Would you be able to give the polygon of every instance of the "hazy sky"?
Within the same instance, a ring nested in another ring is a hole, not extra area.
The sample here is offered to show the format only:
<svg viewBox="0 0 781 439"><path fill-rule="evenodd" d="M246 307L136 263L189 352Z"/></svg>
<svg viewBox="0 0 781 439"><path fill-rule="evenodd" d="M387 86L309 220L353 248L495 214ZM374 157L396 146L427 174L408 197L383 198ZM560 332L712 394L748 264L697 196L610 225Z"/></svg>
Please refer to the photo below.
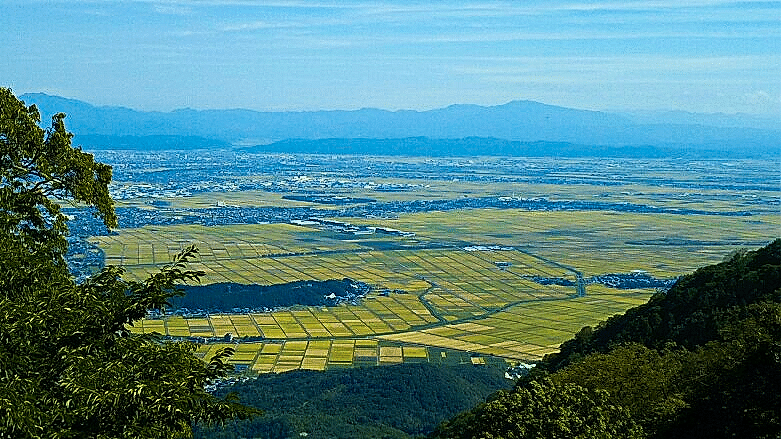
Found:
<svg viewBox="0 0 781 439"><path fill-rule="evenodd" d="M100 105L120 105L138 109L167 111L176 108L247 108L261 110L297 110L377 108L390 109L430 109L456 103L495 105L519 98L584 109L676 109L701 112L781 114L781 1L656 0L640 1L580 1L540 0L505 2L365 1L147 0L0 0L0 86L11 87L15 93L44 92L83 100Z"/></svg>

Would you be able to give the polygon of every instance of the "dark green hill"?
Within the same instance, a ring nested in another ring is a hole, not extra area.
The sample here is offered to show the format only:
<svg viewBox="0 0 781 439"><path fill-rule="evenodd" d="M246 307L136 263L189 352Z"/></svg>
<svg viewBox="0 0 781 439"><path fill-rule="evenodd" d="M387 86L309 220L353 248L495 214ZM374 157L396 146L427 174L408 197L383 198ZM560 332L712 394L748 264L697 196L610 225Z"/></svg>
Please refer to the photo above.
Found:
<svg viewBox="0 0 781 439"><path fill-rule="evenodd" d="M781 437L781 259L781 239L760 250L733 255L723 263L703 268L679 280L669 292L655 296L646 304L609 319L595 329L585 328L563 345L560 354L547 356L533 373L519 381L513 391L496 393L489 401L440 425L431 438L501 437L506 438L693 438L697 437L720 438L742 437L776 439Z"/></svg>
<svg viewBox="0 0 781 439"><path fill-rule="evenodd" d="M278 374L269 374L220 390L220 395L232 391L237 393L242 403L265 410L264 416L245 421L237 421L223 427L198 431L195 438L212 438L216 439L249 437L276 438L300 438L299 433L307 433L307 439L346 438L405 438L430 432L438 423L479 402L498 389L509 387L512 383L504 377L504 368L499 365L465 365L439 366L423 363L381 367L329 370L323 372L299 370Z"/></svg>
<svg viewBox="0 0 781 439"><path fill-rule="evenodd" d="M630 309L626 313L612 317L594 329L587 327L583 329L572 339L562 344L560 352L546 357L541 366L550 371L558 370L568 364L574 359L593 352L604 352L621 343L636 342L657 350L670 342L692 349L718 339L727 322L726 315L744 308L750 304L768 300L777 302L781 301L781 239L777 239L767 246L756 251L735 254L724 262L699 269L693 273L680 279L668 292L655 295L646 304Z"/></svg>

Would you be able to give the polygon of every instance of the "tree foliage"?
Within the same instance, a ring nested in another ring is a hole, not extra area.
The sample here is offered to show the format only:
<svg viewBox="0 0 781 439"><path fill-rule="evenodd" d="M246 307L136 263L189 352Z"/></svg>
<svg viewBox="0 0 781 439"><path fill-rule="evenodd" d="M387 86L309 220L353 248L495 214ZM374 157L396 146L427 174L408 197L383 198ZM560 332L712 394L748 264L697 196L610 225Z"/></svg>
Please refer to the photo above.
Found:
<svg viewBox="0 0 781 439"><path fill-rule="evenodd" d="M487 365L410 363L378 367L365 367L319 371L301 370L277 374L264 374L255 379L233 385L230 390L235 391L242 403L264 410L264 416L249 420L232 422L219 429L198 429L195 438L225 439L232 438L280 438L299 437L299 433L306 432L309 439L361 439L370 438L407 439L431 432L437 424L478 403L497 390L509 388L513 383L504 377L505 365L497 363ZM217 394L228 391L221 388Z"/></svg>
<svg viewBox="0 0 781 439"><path fill-rule="evenodd" d="M642 428L635 423L626 409L612 402L607 391L590 389L571 383L557 383L549 379L540 379L508 392L498 392L491 400L439 427L432 438L535 439L540 438L573 439L602 438L642 438Z"/></svg>
<svg viewBox="0 0 781 439"><path fill-rule="evenodd" d="M81 284L75 283L64 262L67 226L59 205L64 202L76 202L91 206L108 227L117 226L113 206L108 190L112 168L94 161L93 156L71 146L71 134L65 130L63 114L54 115L50 129L39 128L40 116L35 106L27 107L6 88L0 88L0 268L0 389L0 438L98 438L191 437L193 424L248 416L253 412L228 399L217 399L204 390L205 385L223 377L230 367L224 360L232 351L224 349L207 364L195 357L192 343L165 343L155 336L130 334L129 328L150 310L162 308L176 292L175 283L197 279L204 273L187 269L187 264L198 254L195 248L186 249L171 264L141 283L122 280L122 268L108 267Z"/></svg>
<svg viewBox="0 0 781 439"><path fill-rule="evenodd" d="M94 161L93 156L71 146L72 134L65 129L64 121L65 115L60 113L53 116L51 127L45 130L39 126L40 114L34 105L28 107L6 88L0 88L0 229L4 232L15 236L30 250L46 249L52 257L61 256L66 248L65 235L67 231L65 217L61 214L59 202L70 201L93 206L108 227L116 227L116 218L108 189L111 178L111 167Z"/></svg>
<svg viewBox="0 0 781 439"><path fill-rule="evenodd" d="M594 353L550 376L550 379L559 384L572 383L591 389L606 391L610 396L610 401L627 409L627 413L642 426L646 434L653 435L673 419L679 410L687 406L682 390L682 371L687 352L665 350L657 351L635 343L619 346L607 353Z"/></svg>

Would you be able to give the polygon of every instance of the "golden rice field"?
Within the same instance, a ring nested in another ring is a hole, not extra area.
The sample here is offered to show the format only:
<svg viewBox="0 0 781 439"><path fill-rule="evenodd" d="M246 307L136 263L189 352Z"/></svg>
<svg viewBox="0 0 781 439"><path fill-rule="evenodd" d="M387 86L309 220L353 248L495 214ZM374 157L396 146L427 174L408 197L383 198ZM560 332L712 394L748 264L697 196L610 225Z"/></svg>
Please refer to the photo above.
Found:
<svg viewBox="0 0 781 439"><path fill-rule="evenodd" d="M247 373L280 372L295 369L318 369L454 359L479 363L484 357L497 357L512 361L533 361L554 350L578 330L647 301L653 290L617 290L590 284L585 297L577 297L575 287L535 284L530 276L575 279L575 270L586 276L644 270L657 277L676 277L703 265L719 262L726 254L748 242L770 242L781 229L779 216L770 214L747 217L647 214L612 212L532 212L520 210L476 209L455 211L403 214L394 219L345 219L353 223L393 228L416 233L414 237L339 234L330 230L286 224L235 225L208 227L193 225L148 227L118 230L116 235L91 238L105 251L106 263L125 266L128 278L141 280L193 242L200 248L200 260L191 267L206 271L203 283L225 282L271 284L301 280L354 279L373 285L373 292L359 302L332 307L296 307L265 313L229 314L142 320L134 331L217 340L229 335L230 341L201 344L198 354L206 358L226 343L237 349L230 361ZM468 244L504 246L504 249L467 249ZM690 242L682 245L658 245L661 238Z"/></svg>
<svg viewBox="0 0 781 439"><path fill-rule="evenodd" d="M592 325L604 318L646 301L651 291L631 290L616 293L596 286L593 295L568 300L527 302L476 318L456 322L438 323L428 314L418 315L418 326L408 326L402 314L412 314L398 298L370 297L361 306L347 305L331 308L301 308L258 314L214 315L198 318L169 317L165 319L146 319L135 329L141 332L153 332L178 337L223 337L227 334L237 337L230 342L203 344L198 353L208 359L221 346L233 346L238 352L229 360L244 370L258 372L277 372L299 368L320 370L331 367L345 367L359 365L378 365L415 361L429 361L436 356L431 352L460 351L472 357L492 356L514 361L530 361L557 350L559 344L585 325ZM419 318L428 316L428 324Z"/></svg>
<svg viewBox="0 0 781 439"><path fill-rule="evenodd" d="M379 212L378 217L334 218L351 224L398 229L415 235L405 237L379 234L353 235L320 226L277 224L202 226L196 225L150 226L117 230L115 235L89 238L104 251L106 263L125 267L127 279L143 280L187 246L197 244L201 258L190 267L205 271L202 283L230 282L267 285L302 280L352 279L370 284L374 290L360 301L332 307L294 307L263 313L175 316L139 321L133 331L203 340L197 354L207 360L219 347L232 346L237 352L230 360L243 374L263 373L302 369L322 369L425 361L481 364L494 359L533 361L554 350L583 326L592 325L646 301L655 292L647 289L619 290L590 283L584 297L578 297L575 286L538 285L531 277L560 278L575 282L579 272L584 277L641 270L657 278L673 278L721 260L733 250L759 247L781 235L777 186L767 185L765 175L777 182L776 167L763 161L621 160L504 158L350 157L312 156L290 157L257 157L261 165L248 167L246 175L219 167L203 175L204 182L225 182L231 188L250 181L249 190L209 192L193 191L191 195L166 197L159 210L144 197L120 200L119 205L149 210L151 215L177 215L176 209L205 209L223 206L258 207L312 207L318 210L338 210L340 206L282 199L288 193L350 196L392 202L474 199L486 197L516 197L651 206L650 214L609 210L581 211L535 211L487 208L390 214ZM702 210L715 215L657 213L653 208ZM379 191L378 184L399 185L404 190ZM118 185L139 186L138 176ZM752 216L717 215L751 210ZM321 178L340 184L318 183Z"/></svg>
<svg viewBox="0 0 781 439"><path fill-rule="evenodd" d="M466 363L477 364L485 364L486 358L466 352L450 349L394 343L389 341L373 339L353 339L346 340L273 341L252 343L215 343L204 345L196 352L197 356L207 359L214 355L220 348L231 347L236 350L230 361L242 372L253 374L260 373L278 373L298 369L321 370L328 368L338 368L389 365L405 362L410 363L422 362L460 364Z"/></svg>
<svg viewBox="0 0 781 439"><path fill-rule="evenodd" d="M752 248L764 245L780 235L781 227L781 215L777 212L743 217L734 216L686 215L616 212L612 211L581 211L533 212L508 209L473 209L445 212L430 212L401 216L397 219L384 221L383 225L423 235L432 240L460 240L512 246L576 269L586 276L643 269L656 277L675 277L705 265L720 262L729 252L742 247ZM692 241L688 244L653 245L659 239ZM359 224L372 220L355 219L349 221Z"/></svg>

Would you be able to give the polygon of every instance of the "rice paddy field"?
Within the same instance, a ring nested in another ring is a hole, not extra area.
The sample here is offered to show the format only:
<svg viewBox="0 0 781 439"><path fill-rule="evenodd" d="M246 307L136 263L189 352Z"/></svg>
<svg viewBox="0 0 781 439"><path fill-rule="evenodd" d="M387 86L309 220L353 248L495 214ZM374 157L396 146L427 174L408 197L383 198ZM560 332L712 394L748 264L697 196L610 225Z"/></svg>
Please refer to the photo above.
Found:
<svg viewBox="0 0 781 439"><path fill-rule="evenodd" d="M481 364L487 361L532 362L555 350L578 330L643 303L657 290L650 288L612 288L582 280L603 274L643 272L656 279L671 279L721 260L732 251L762 246L780 235L779 193L766 185L755 188L746 176L742 186L728 190L714 183L731 177L732 164L722 166L723 175L713 171L714 165L705 163L701 173L676 174L673 166L649 169L644 177L606 175L608 169L581 171L582 163L539 177L507 181L514 165L486 159L499 169L484 173L490 181L459 181L469 172L454 166L450 179L421 174L379 176L351 185L340 180L337 188L327 186L306 191L367 198L388 202L516 195L573 200L609 199L613 203L652 205L661 211L624 211L618 208L545 211L496 207L413 211L331 218L363 229L364 234L318 223L223 224L210 226L195 224L146 225L117 229L116 233L88 238L105 254L105 263L125 267L127 279L143 280L192 243L199 248L201 258L190 267L207 273L200 282L271 285L302 280L352 279L371 285L371 292L361 299L328 307L295 306L264 312L202 312L141 320L132 330L199 341L198 355L208 360L220 347L231 346L237 351L230 361L244 374L393 364L403 362L448 362ZM280 206L292 209L313 204L281 199L286 192L252 191L213 192L166 199L169 209L203 208L221 203L243 206ZM756 162L746 162L740 170L756 178L769 170ZM121 202L155 210L139 198ZM702 214L681 214L669 209L698 209ZM403 191L379 191L378 186L406 187ZM408 157L402 166L418 166L423 162ZM249 178L262 182L271 177L253 173ZM651 170L662 183L650 185ZM295 176L290 181L312 182ZM385 229L404 233L379 233ZM732 210L751 214L731 215Z"/></svg>
<svg viewBox="0 0 781 439"><path fill-rule="evenodd" d="M187 318L180 316L144 320L135 330L177 337L220 338L229 333L238 352L231 360L245 373L279 372L297 368L318 369L411 361L430 361L434 354L461 352L476 357L493 356L512 361L533 361L555 350L576 331L646 301L654 291L649 289L617 290L597 284L587 285L585 297L578 297L574 286L542 285L531 280L533 276L576 280L576 271L588 275L644 270L658 277L675 277L708 263L717 262L735 246L662 246L626 244L628 235L637 241L657 239L660 234L694 241L736 239L742 242L761 240L763 236L756 223L735 216L714 225L710 218L593 212L531 212L491 209L405 215L375 224L416 232L414 242L410 238L340 237L331 231L287 224L238 225L209 227L191 225L120 230L118 234L94 240L106 253L107 262L125 266L129 278L143 279L192 242L199 246L202 258L192 268L206 271L202 283L229 282L264 285L311 279L318 280L349 278L372 284L374 291L358 303L327 307L297 307L265 313L221 314ZM768 236L780 226L776 217L768 217L764 232ZM203 344L199 352L208 357L218 344ZM466 242L478 243L482 249L456 245Z"/></svg>

